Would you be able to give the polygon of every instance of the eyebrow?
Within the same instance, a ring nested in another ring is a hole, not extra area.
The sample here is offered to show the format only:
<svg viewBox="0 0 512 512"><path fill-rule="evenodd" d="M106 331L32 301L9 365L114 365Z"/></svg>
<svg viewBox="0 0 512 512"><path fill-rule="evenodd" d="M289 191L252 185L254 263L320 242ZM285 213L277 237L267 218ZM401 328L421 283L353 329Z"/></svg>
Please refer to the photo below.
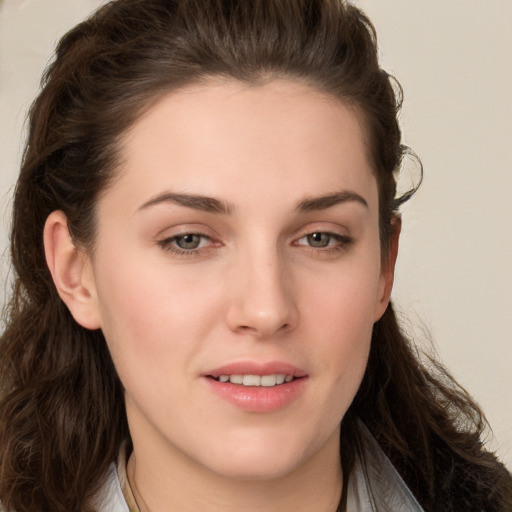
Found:
<svg viewBox="0 0 512 512"><path fill-rule="evenodd" d="M307 212L325 210L339 204L350 202L356 202L368 208L368 203L363 197L355 192L348 190L344 190L339 192L319 197L308 198L302 201L298 204L297 209L300 212Z"/></svg>
<svg viewBox="0 0 512 512"><path fill-rule="evenodd" d="M229 215L233 212L234 208L231 204L212 197L185 193L178 193L166 192L148 200L139 209L139 211L163 203L173 203L178 205L210 213ZM352 202L356 202L368 208L368 203L361 195L349 190L344 190L339 192L318 197L306 198L298 203L296 210L301 213L324 210L343 203Z"/></svg>
<svg viewBox="0 0 512 512"><path fill-rule="evenodd" d="M230 204L211 197L184 193L177 193L167 192L151 199L142 205L139 209L140 211L152 206L163 203L173 203L182 206L210 213L222 214L229 215L234 209Z"/></svg>

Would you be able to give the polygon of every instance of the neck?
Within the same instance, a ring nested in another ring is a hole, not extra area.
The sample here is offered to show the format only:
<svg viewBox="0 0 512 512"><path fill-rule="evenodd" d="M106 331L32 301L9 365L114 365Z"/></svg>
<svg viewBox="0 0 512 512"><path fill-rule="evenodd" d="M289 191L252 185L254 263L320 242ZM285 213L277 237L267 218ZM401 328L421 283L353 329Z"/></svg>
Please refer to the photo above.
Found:
<svg viewBox="0 0 512 512"><path fill-rule="evenodd" d="M264 510L268 512L281 512L285 510L293 510L297 512L336 512L341 493L342 477L339 455L338 435L329 440L324 447L301 465L288 474L276 478L246 479L236 479L217 474L200 465L187 461L184 455L167 458L164 453L138 452L137 445L134 440L134 451L129 459L127 471L130 485L141 512L167 512L175 510L182 512L195 512L199 510L206 512L254 512Z"/></svg>

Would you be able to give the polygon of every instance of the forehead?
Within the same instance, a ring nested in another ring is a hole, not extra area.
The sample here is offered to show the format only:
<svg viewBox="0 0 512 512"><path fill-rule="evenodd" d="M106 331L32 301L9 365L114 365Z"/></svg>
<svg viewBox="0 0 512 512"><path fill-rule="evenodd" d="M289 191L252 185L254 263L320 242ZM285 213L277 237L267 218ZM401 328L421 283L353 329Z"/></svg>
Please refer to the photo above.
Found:
<svg viewBox="0 0 512 512"><path fill-rule="evenodd" d="M125 188L124 193L138 196L155 194L164 188L221 197L234 203L241 194L282 193L294 200L301 200L300 196L321 194L343 188L375 189L375 183L361 119L357 111L334 98L306 85L282 80L275 80L263 85L250 85L238 82L217 79L203 84L189 87L167 94L138 119L121 140L122 165L119 170L119 184Z"/></svg>

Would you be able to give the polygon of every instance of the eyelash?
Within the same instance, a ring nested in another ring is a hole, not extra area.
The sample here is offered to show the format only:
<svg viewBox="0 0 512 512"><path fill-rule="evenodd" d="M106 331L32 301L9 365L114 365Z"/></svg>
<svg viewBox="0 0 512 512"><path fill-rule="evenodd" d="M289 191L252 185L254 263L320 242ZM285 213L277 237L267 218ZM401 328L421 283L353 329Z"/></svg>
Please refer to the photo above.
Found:
<svg viewBox="0 0 512 512"><path fill-rule="evenodd" d="M323 231L315 231L302 235L293 245L303 246L317 253L331 253L345 250L355 241L352 237L335 233ZM199 237L202 239L199 243L212 240L208 235L198 232L186 232L188 233L179 234L159 241L157 244L167 251L179 256L192 257L200 255L205 251L211 249L211 247L201 247L186 249L179 248L176 244L177 240L187 237ZM335 245L329 245L322 247L316 247L304 244L299 244L300 241L315 235L324 235L329 237L328 243L330 244L332 240L336 241Z"/></svg>

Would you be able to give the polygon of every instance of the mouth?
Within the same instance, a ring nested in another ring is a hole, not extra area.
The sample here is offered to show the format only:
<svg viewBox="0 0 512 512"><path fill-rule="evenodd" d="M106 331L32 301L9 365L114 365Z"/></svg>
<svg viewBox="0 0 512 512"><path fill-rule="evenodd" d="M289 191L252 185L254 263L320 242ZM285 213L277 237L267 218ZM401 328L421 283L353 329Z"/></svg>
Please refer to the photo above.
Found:
<svg viewBox="0 0 512 512"><path fill-rule="evenodd" d="M230 375L224 374L217 377L209 376L211 378L217 381L217 382L226 383L250 387L273 387L282 385L293 381L299 377L289 374L280 373L278 374L261 375L247 374L234 374Z"/></svg>
<svg viewBox="0 0 512 512"><path fill-rule="evenodd" d="M208 387L218 396L229 403L244 411L264 413L283 409L300 397L308 386L308 374L294 366L283 362L276 362L267 363L243 362L229 364L203 374Z"/></svg>

